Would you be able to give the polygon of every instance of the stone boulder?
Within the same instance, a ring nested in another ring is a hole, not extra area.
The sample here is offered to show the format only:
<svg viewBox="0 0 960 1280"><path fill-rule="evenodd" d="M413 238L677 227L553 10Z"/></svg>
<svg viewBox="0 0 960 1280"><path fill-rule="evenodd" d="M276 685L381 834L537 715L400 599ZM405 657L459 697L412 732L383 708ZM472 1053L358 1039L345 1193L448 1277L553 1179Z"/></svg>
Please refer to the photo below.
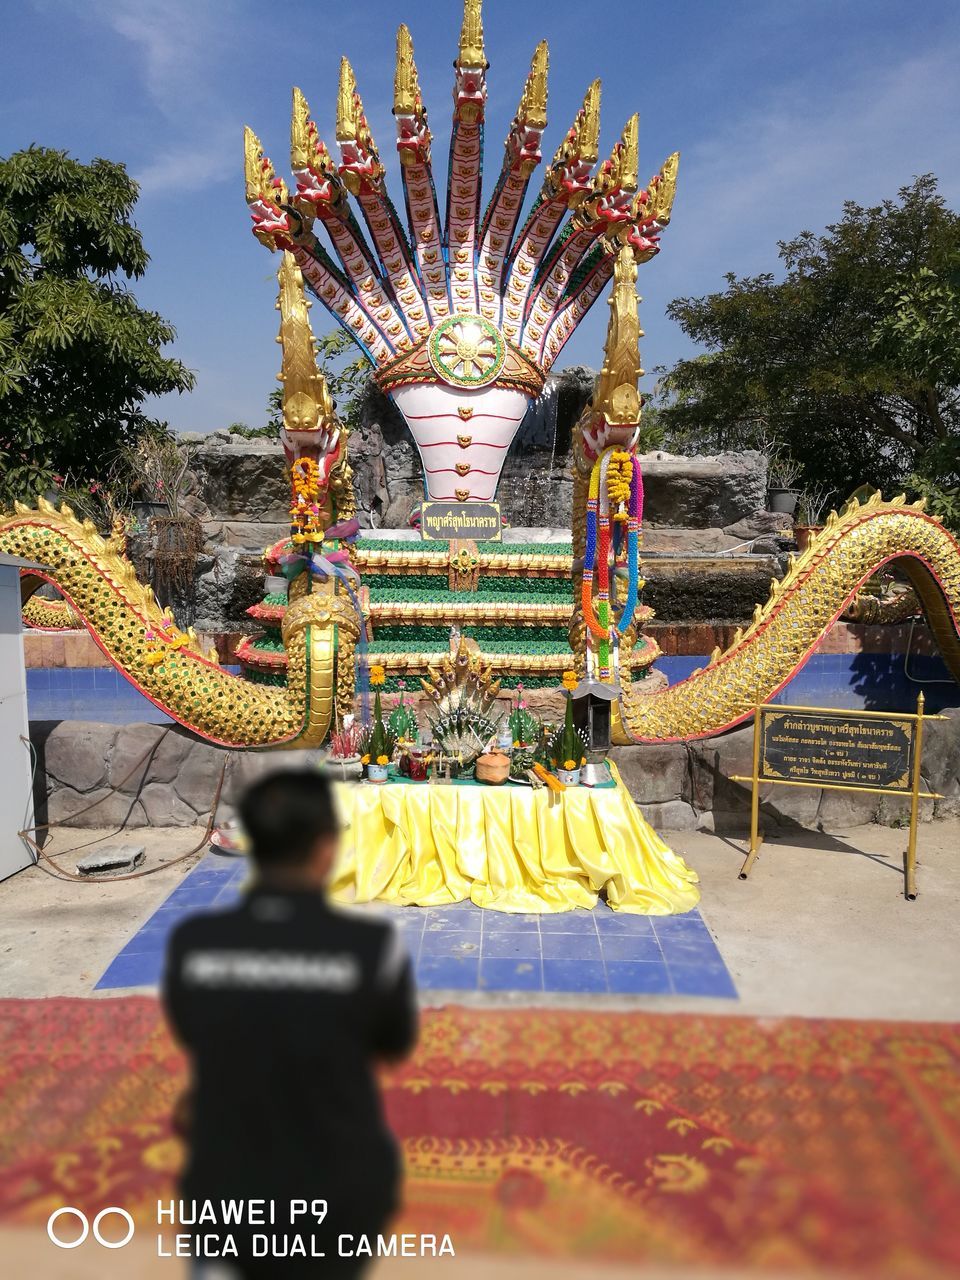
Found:
<svg viewBox="0 0 960 1280"><path fill-rule="evenodd" d="M641 457L646 483L645 519L652 538L658 529L702 531L702 545L690 549L720 551L756 537L776 535L790 520L766 514L767 459L756 451L687 458L656 450ZM188 433L180 438L191 459L184 481L184 509L201 520L208 543L257 551L283 534L288 522L289 487L283 452L278 441L268 438L248 439L221 429L207 436ZM548 377L541 396L531 405L504 462L499 497L505 519L514 527L571 526L573 485L569 465L573 428L591 396L596 374L586 366L572 366ZM367 528L403 529L423 498L422 464L411 434L392 400L369 378L361 396L357 424L351 429L350 456L360 523Z"/></svg>
<svg viewBox="0 0 960 1280"><path fill-rule="evenodd" d="M768 459L756 451L734 452L711 456L686 457L655 451L640 456L645 481L644 521L650 525L692 529L721 529L755 520L765 512Z"/></svg>
<svg viewBox="0 0 960 1280"><path fill-rule="evenodd" d="M31 739L37 756L36 803L38 822L54 821L73 826L189 826L207 821L222 773L221 821L247 785L273 768L316 766L318 751L233 750L205 742L180 727L148 724L112 725L65 721L31 723ZM610 754L629 790L655 828L663 830L715 829L745 841L750 831L750 784L733 779L751 773L753 728L751 724L705 740L615 747ZM830 831L875 820L888 825L904 825L906 803L900 799L826 790L763 785L760 794L763 831L772 834L808 829ZM960 713L951 713L942 721L930 721L924 753L923 789L938 792L943 799L921 801L920 817L923 822L960 813ZM531 690L530 700L544 715L559 713L556 691Z"/></svg>
<svg viewBox="0 0 960 1280"><path fill-rule="evenodd" d="M685 622L689 620L745 622L752 616L755 606L768 598L771 578L783 576L779 560L773 556L751 556L746 558L716 557L685 558L682 553L668 557L651 556L643 560L644 585L641 602L654 609L656 618L660 623Z"/></svg>
<svg viewBox="0 0 960 1280"><path fill-rule="evenodd" d="M212 553L202 555L199 561L195 587L194 624L198 630L211 633L244 631L250 632L261 629L246 615L246 609L262 600L265 590L265 568L260 554L226 546L217 546Z"/></svg>
<svg viewBox="0 0 960 1280"><path fill-rule="evenodd" d="M183 482L187 496L183 507L205 524L221 525L226 521L246 524L289 524L289 482L282 448L276 439L254 439L214 433L202 445L188 444L190 463Z"/></svg>

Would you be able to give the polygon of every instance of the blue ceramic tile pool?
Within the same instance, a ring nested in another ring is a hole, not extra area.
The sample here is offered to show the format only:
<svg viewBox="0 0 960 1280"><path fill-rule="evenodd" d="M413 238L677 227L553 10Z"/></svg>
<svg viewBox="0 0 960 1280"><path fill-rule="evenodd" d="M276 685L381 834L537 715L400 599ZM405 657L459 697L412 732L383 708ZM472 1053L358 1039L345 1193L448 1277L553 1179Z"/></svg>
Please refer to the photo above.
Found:
<svg viewBox="0 0 960 1280"><path fill-rule="evenodd" d="M398 925L415 965L418 984L423 990L678 995L736 999L736 989L715 942L698 911L670 918L617 914L601 903L594 909L547 915L513 915L481 909L468 902L445 907L376 907ZM118 953L96 985L98 990L158 985L167 935L186 915L229 906L236 901L248 872L246 860L208 853Z"/></svg>
<svg viewBox="0 0 960 1280"><path fill-rule="evenodd" d="M120 724L145 722L171 725L173 721L113 668L28 668L27 673L28 714L31 721L71 719ZM236 666L224 668L235 674L241 669Z"/></svg>
<svg viewBox="0 0 960 1280"><path fill-rule="evenodd" d="M909 658L909 675L904 669L904 654L819 654L815 654L800 673L776 696L775 701L853 709L861 707L890 710L914 710L918 691L923 688L929 713L960 704L960 686L953 682L941 658L921 655ZM145 722L170 723L169 719L112 668L40 668L27 670L28 709L31 720L77 719L115 723ZM704 656L672 656L660 658L657 665L672 684L684 679L708 661ZM235 674L240 668L228 667Z"/></svg>

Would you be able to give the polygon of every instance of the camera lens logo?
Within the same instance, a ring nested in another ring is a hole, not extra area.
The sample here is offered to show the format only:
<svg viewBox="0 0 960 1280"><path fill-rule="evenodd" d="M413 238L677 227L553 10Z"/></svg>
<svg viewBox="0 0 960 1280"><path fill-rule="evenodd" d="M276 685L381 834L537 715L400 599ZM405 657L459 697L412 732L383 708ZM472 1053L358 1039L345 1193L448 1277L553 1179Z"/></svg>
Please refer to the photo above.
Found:
<svg viewBox="0 0 960 1280"><path fill-rule="evenodd" d="M91 1231L91 1225L87 1217L79 1208L64 1205L49 1216L46 1227L48 1236L52 1243L62 1249L73 1249L84 1243ZM92 1232L95 1240L103 1247L109 1249L119 1249L128 1244L134 1235L135 1227L131 1215L123 1208L116 1206L109 1206L99 1210L92 1223ZM127 1234L120 1240L111 1240L104 1237L101 1230L101 1223L111 1215L117 1215L125 1221L127 1228ZM76 1219L80 1224L81 1230L78 1237L62 1239L56 1229L59 1220L65 1217Z"/></svg>

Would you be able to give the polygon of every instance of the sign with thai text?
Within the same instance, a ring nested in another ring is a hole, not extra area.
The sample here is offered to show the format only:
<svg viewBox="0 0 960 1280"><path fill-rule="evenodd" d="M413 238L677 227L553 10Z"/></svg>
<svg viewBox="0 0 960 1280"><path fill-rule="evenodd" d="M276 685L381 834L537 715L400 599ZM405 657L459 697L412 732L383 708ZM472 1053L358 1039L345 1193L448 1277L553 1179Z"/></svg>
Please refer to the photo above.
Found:
<svg viewBox="0 0 960 1280"><path fill-rule="evenodd" d="M816 710L777 709L765 706L760 712L760 780L803 782L815 785L877 788L910 792L915 723L913 718L862 716Z"/></svg>
<svg viewBox="0 0 960 1280"><path fill-rule="evenodd" d="M500 506L495 502L478 502L464 503L433 501L421 503L421 536L424 541L449 540L500 541L502 528Z"/></svg>
<svg viewBox="0 0 960 1280"><path fill-rule="evenodd" d="M731 774L731 781L751 783L751 826L749 851L739 874L745 880L758 856L761 841L760 826L760 784L843 790L854 792L910 796L910 829L904 864L904 894L909 900L917 897L916 862L918 807L921 798L940 799L938 793L921 790L921 769L924 721L945 718L924 714L924 694L919 692L916 713L893 713L870 711L848 711L780 704L758 704L754 711L753 766L750 776Z"/></svg>

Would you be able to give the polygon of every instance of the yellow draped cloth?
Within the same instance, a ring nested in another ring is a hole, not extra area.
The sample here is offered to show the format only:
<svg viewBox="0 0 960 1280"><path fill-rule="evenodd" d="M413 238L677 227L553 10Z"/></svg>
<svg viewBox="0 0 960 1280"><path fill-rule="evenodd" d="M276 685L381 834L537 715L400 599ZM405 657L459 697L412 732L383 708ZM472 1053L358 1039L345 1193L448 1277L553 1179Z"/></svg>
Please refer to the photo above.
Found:
<svg viewBox="0 0 960 1280"><path fill-rule="evenodd" d="M686 912L699 903L698 876L648 826L614 767L615 787L569 788L562 793L516 786L393 784L373 785L337 784L337 799L345 829L343 844L330 887L335 898L351 902L380 901L436 907L469 899L479 906L507 912L557 912L594 907L602 890L611 908L631 913L661 915Z"/></svg>

